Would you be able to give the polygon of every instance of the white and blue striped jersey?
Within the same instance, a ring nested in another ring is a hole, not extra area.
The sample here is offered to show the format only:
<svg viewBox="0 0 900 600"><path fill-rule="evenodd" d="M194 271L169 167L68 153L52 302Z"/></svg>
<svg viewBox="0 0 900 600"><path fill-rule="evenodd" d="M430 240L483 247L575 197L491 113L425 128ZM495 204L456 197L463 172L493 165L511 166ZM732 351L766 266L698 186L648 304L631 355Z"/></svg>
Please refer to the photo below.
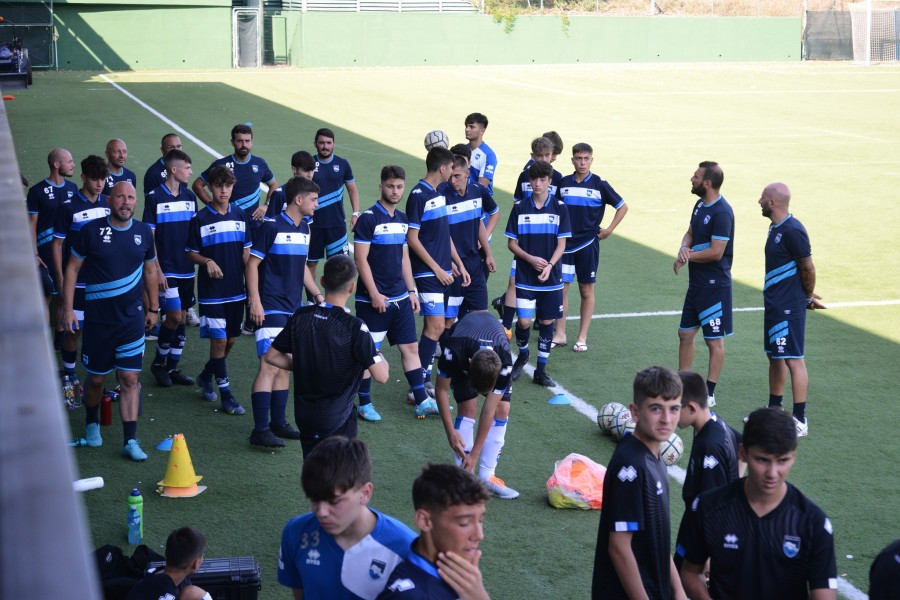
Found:
<svg viewBox="0 0 900 600"><path fill-rule="evenodd" d="M797 260L809 258L812 253L808 234L801 222L789 214L781 223L770 225L765 246L765 264L766 272L763 290L765 311L765 317L771 319L796 319L805 315L807 297L798 268Z"/></svg>
<svg viewBox="0 0 900 600"><path fill-rule="evenodd" d="M479 178L485 178L489 180L488 189L489 193L493 193L492 186L498 162L496 154L486 143L482 142L478 148L472 150L470 162L470 178L477 182Z"/></svg>
<svg viewBox="0 0 900 600"><path fill-rule="evenodd" d="M185 184L181 184L178 196L174 196L164 183L150 192L145 198L143 221L153 229L157 248L159 263L165 277L187 279L195 276L195 265L189 261L184 250L187 243L190 221L197 209L196 196Z"/></svg>
<svg viewBox="0 0 900 600"><path fill-rule="evenodd" d="M339 546L332 536L323 529L313 514L309 513L292 518L283 529L278 568L278 583L293 589L303 589L303 598L338 600L374 600L384 588L392 572L409 554L415 535L408 527L398 520L369 507L377 518L374 530L346 551Z"/></svg>
<svg viewBox="0 0 900 600"><path fill-rule="evenodd" d="M89 200L78 190L71 201L62 205L57 212L57 221L54 229L53 236L64 240L61 269L65 270L70 255L75 234L81 230L84 225L96 219L108 217L110 211L107 204L107 198L104 194L100 194L94 203ZM83 287L81 274L77 287Z"/></svg>
<svg viewBox="0 0 900 600"><path fill-rule="evenodd" d="M147 224L131 219L127 227L120 228L114 227L107 218L96 219L84 225L78 233L73 234L72 255L84 261L79 275L85 286L84 322L101 323L105 325L134 323L135 318L143 322L143 271L145 263L152 263L156 257L151 229Z"/></svg>
<svg viewBox="0 0 900 600"><path fill-rule="evenodd" d="M245 212L232 203L225 214L221 214L214 209L212 205L207 205L191 218L187 244L184 251L197 253L215 261L223 273L223 279L210 279L206 268L201 267L198 271L198 304L218 304L246 299L244 280L244 268L243 251L252 245L248 228L249 219Z"/></svg>
<svg viewBox="0 0 900 600"><path fill-rule="evenodd" d="M532 192L528 169L535 159L529 159L519 176L513 195L514 200L518 201L531 196ZM563 177L556 169L553 169L550 180L550 185L548 190L549 196L556 196L559 185Z"/></svg>
<svg viewBox="0 0 900 600"><path fill-rule="evenodd" d="M410 193L408 197L405 211L409 222L409 228L419 230L419 240L433 260L448 274L452 273L452 257L450 247L450 230L445 197L424 180L420 180ZM410 258L414 277L434 277L434 272L412 251Z"/></svg>
<svg viewBox="0 0 900 600"><path fill-rule="evenodd" d="M295 224L285 211L281 213L273 219L267 219L251 233L253 242L251 254L262 260L259 266L258 292L265 314L281 314L290 315L301 306L304 287L304 277L309 249L310 227L304 219Z"/></svg>
<svg viewBox="0 0 900 600"><path fill-rule="evenodd" d="M274 180L274 176L264 159L250 154L244 162L239 162L233 154L213 161L209 167L199 175L202 180L208 183L208 174L213 167L224 165L234 173L236 180L230 201L246 212L251 214L259 207L261 195L260 190L260 184L268 184Z"/></svg>
<svg viewBox="0 0 900 600"><path fill-rule="evenodd" d="M486 188L477 183L468 183L464 196L458 194L449 183L444 183L438 186L438 192L445 197L448 221L450 226L450 235L458 253L461 258L466 258L476 255L479 249L478 238L481 223L485 217L496 213L498 208L491 195Z"/></svg>
<svg viewBox="0 0 900 600"><path fill-rule="evenodd" d="M617 210L624 204L623 200L610 184L594 173L588 173L587 177L581 182L577 182L575 173L562 178L557 194L566 204L572 226L572 237L567 240L566 253L573 253L593 243L599 231L607 204Z"/></svg>
<svg viewBox="0 0 900 600"><path fill-rule="evenodd" d="M327 163L316 154L316 168L313 175L313 180L320 188L318 200L318 206L313 216L314 220L313 228L336 228L345 227L346 221L344 210L344 190L345 184L355 182L351 166L347 160L333 154Z"/></svg>
<svg viewBox="0 0 900 600"><path fill-rule="evenodd" d="M517 240L519 247L528 254L549 260L555 251L559 239L571 237L571 228L567 207L563 201L549 197L539 210L531 197L515 204L510 214L505 233L507 237ZM539 272L522 261L517 261L515 284L517 288L539 291L561 290L563 286L560 263L554 266L547 281L538 281Z"/></svg>
<svg viewBox="0 0 900 600"><path fill-rule="evenodd" d="M402 273L403 248L407 245L406 236L409 227L407 217L402 211L395 209L392 217L379 202L361 214L354 227L354 243L366 244L370 246L367 258L377 290L392 302L407 298L409 294ZM357 286L356 301L371 302L368 291L360 278Z"/></svg>

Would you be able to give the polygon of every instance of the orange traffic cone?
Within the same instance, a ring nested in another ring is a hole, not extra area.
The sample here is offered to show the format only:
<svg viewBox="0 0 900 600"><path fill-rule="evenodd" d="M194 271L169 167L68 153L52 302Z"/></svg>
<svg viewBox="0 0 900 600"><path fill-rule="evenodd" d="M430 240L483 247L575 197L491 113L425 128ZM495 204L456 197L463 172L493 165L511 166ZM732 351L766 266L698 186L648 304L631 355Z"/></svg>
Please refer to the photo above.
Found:
<svg viewBox="0 0 900 600"><path fill-rule="evenodd" d="M159 492L162 496L175 498L182 497L195 497L205 490L207 486L198 486L197 484L203 477L196 475L183 434L176 434L173 439L167 468L164 479L158 483L160 487Z"/></svg>

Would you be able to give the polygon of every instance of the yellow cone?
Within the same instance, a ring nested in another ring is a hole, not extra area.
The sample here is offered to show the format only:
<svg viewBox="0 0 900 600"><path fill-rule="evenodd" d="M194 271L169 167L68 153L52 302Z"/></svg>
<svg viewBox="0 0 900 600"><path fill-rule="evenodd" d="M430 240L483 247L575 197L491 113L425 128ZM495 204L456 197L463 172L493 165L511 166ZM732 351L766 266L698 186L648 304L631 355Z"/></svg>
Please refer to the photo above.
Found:
<svg viewBox="0 0 900 600"><path fill-rule="evenodd" d="M176 434L173 439L167 468L164 479L158 483L161 495L168 497L193 497L205 490L207 486L198 486L197 484L203 477L196 475L183 434Z"/></svg>

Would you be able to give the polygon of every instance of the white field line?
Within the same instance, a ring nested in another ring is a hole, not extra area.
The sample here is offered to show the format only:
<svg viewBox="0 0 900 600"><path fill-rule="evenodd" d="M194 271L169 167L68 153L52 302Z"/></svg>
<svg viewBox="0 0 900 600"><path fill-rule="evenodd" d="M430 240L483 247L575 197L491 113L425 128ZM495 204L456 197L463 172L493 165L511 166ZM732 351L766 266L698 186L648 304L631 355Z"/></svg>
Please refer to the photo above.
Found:
<svg viewBox="0 0 900 600"><path fill-rule="evenodd" d="M111 80L104 73L99 76L155 116L189 139L216 158L223 156L170 119ZM557 394L564 394L572 401L572 407L595 423L598 412L596 408L573 394L561 386L557 385L549 389ZM861 600L868 597L845 580L839 578L839 591L852 600ZM610 318L630 316L651 316L675 314L680 314L680 311L662 311L655 313L622 313L615 315L594 315L594 318ZM672 466L667 468L670 476L680 484L683 484L686 473L683 469L677 466ZM844 305L865 306L877 305L880 303L844 303ZM524 370L528 376L533 376L534 368L527 364ZM894 301L885 301L879 304L900 304L900 300ZM762 308L739 309L732 309L736 311L747 310L762 310Z"/></svg>
<svg viewBox="0 0 900 600"><path fill-rule="evenodd" d="M112 80L105 74L98 74L99 77L108 83L149 112L171 127L181 135L193 142L216 159L222 158L225 155L217 151L166 116ZM268 192L268 186L261 183L260 188L263 192Z"/></svg>
<svg viewBox="0 0 900 600"><path fill-rule="evenodd" d="M592 319L636 318L641 317L668 316L674 316L681 315L681 310L668 310L666 311L632 312L599 314L592 315ZM829 309L842 308L887 306L900 305L900 299L892 299L894 300L837 302L825 304ZM731 309L734 312L762 312L765 307L740 307ZM579 320L581 316L575 315L569 315L566 320Z"/></svg>

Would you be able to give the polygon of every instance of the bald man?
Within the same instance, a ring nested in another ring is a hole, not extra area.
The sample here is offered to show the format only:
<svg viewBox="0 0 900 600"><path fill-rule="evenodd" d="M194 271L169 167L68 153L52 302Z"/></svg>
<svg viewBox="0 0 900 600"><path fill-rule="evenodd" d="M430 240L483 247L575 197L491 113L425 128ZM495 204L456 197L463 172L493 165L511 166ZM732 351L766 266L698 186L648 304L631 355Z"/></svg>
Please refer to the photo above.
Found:
<svg viewBox="0 0 900 600"><path fill-rule="evenodd" d="M139 377L142 367L144 347L144 330L156 324L159 308L155 301L157 284L156 254L152 230L148 225L133 219L136 202L136 192L132 183L120 182L113 186L108 199L109 215L86 223L74 236L64 278L63 301L63 320L68 331L75 332L83 325L74 311L73 303L76 284L80 271L84 285L84 311L82 349L82 363L88 374L85 387L86 430L85 437L89 447L102 446L99 423L99 407L106 374L114 370L121 389L119 406L123 430L122 455L134 461L145 461L147 456L140 447L136 437L139 402ZM144 311L141 295L146 288L154 304Z"/></svg>
<svg viewBox="0 0 900 600"><path fill-rule="evenodd" d="M799 438L808 435L808 424L805 412L808 386L808 375L804 357L804 343L806 311L826 308L814 292L816 281L816 272L811 256L811 248L806 228L789 212L790 190L784 183L771 183L765 187L758 202L763 216L771 220L765 247L765 280L763 289L765 313L764 348L769 360L769 407L781 407L788 371L790 372L793 398L793 416Z"/></svg>
<svg viewBox="0 0 900 600"><path fill-rule="evenodd" d="M684 264L689 264L689 285L684 304L679 329L679 370L690 370L694 356L694 342L697 332L702 329L704 341L709 351L709 362L707 380L708 406L716 406L715 389L724 364L725 354L725 337L732 335L732 289L731 270L734 240L734 212L720 192L725 177L721 165L712 161L704 161L699 164L691 179L691 193L700 198L694 205L689 227L683 238L673 267L676 275Z"/></svg>
<svg viewBox="0 0 900 600"><path fill-rule="evenodd" d="M115 184L121 182L126 182L136 187L137 179L135 173L125 167L128 156L128 151L127 146L123 140L119 139L111 139L106 146L105 153L108 163L109 174L107 178L103 193L108 195Z"/></svg>

